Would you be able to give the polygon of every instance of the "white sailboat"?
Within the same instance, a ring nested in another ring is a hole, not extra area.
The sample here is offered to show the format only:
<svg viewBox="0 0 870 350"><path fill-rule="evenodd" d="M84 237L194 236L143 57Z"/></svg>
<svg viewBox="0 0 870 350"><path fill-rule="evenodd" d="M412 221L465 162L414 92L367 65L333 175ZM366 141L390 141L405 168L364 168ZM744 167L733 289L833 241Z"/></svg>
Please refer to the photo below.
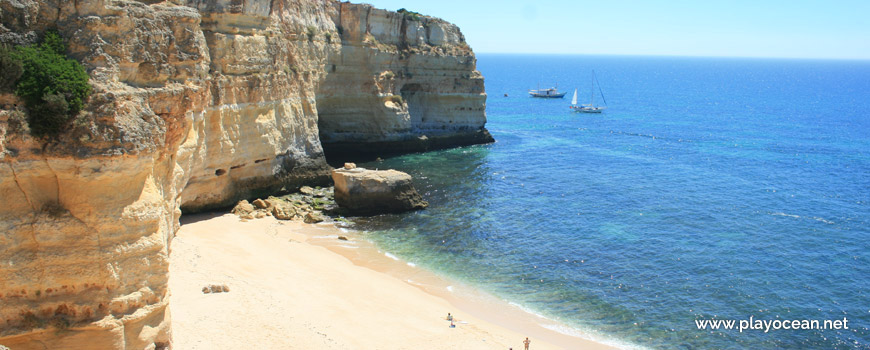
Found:
<svg viewBox="0 0 870 350"><path fill-rule="evenodd" d="M579 113L602 113L603 110L606 109L606 99L604 99L603 91L601 91L599 82L599 90L605 103L605 106L596 106L594 102L594 84L596 80L595 75L593 70L592 80L592 84L591 95L589 104L579 105L577 103L577 89L575 89L574 94L572 100L572 104L568 107L572 110Z"/></svg>

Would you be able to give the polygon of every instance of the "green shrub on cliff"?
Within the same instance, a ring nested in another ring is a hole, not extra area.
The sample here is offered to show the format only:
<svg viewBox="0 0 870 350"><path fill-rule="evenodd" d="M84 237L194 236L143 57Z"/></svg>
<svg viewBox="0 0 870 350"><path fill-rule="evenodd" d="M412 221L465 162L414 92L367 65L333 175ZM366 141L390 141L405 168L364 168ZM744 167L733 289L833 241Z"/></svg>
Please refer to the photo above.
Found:
<svg viewBox="0 0 870 350"><path fill-rule="evenodd" d="M28 122L30 126L32 134L36 136L51 136L60 133L70 119L70 105L62 94L50 94L43 97L38 105L31 105L28 102L29 115Z"/></svg>
<svg viewBox="0 0 870 350"><path fill-rule="evenodd" d="M15 93L24 100L29 112L28 121L33 136L54 136L61 132L64 126L79 113L91 91L91 87L88 82L89 77L84 67L78 62L65 56L65 48L62 38L55 31L47 31L41 44L16 48L10 55L23 68L16 85Z"/></svg>
<svg viewBox="0 0 870 350"><path fill-rule="evenodd" d="M15 57L15 51L4 44L0 44L0 93L9 93L14 92L17 82L23 71L22 63Z"/></svg>
<svg viewBox="0 0 870 350"><path fill-rule="evenodd" d="M386 98L388 99L388 100L396 104L398 104L400 105L404 103L404 100L402 96L400 95L392 95Z"/></svg>
<svg viewBox="0 0 870 350"><path fill-rule="evenodd" d="M317 34L317 27L313 26L314 25L310 25L306 27L306 32L309 41L313 41L313 40Z"/></svg>

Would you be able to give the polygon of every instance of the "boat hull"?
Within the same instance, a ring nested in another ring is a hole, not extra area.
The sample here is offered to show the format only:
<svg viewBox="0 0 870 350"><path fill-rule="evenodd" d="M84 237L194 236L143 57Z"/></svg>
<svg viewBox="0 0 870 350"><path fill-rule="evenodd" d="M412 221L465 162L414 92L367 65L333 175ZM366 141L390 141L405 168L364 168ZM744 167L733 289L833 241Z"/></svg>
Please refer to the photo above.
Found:
<svg viewBox="0 0 870 350"><path fill-rule="evenodd" d="M602 107L578 107L573 106L569 107L575 112L580 113L596 113L600 114L606 108Z"/></svg>
<svg viewBox="0 0 870 350"><path fill-rule="evenodd" d="M567 93L559 93L556 88L548 88L546 89L529 90L529 94L533 97L544 98L563 98Z"/></svg>
<svg viewBox="0 0 870 350"><path fill-rule="evenodd" d="M530 94L531 97L542 98L565 98L563 97L567 94L565 93L548 95L542 95L531 93Z"/></svg>

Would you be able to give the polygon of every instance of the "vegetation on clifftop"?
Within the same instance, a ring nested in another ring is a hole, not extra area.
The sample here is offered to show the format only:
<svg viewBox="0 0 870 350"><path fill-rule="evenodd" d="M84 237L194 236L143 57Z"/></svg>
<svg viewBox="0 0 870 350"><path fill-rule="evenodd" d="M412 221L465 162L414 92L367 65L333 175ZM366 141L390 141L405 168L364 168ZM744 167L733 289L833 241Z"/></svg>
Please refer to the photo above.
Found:
<svg viewBox="0 0 870 350"><path fill-rule="evenodd" d="M397 10L397 12L403 14L405 19L409 20L418 21L423 17L423 15L417 12L411 11L406 10L405 8L400 8L402 9Z"/></svg>
<svg viewBox="0 0 870 350"><path fill-rule="evenodd" d="M5 48L0 49L0 68L3 74L0 80L0 92L13 92L23 99L28 110L28 123L32 134L37 137L57 135L79 113L91 91L91 87L88 82L89 77L84 67L77 61L66 57L63 40L56 31L47 31L41 43L27 46L20 46L13 49Z"/></svg>

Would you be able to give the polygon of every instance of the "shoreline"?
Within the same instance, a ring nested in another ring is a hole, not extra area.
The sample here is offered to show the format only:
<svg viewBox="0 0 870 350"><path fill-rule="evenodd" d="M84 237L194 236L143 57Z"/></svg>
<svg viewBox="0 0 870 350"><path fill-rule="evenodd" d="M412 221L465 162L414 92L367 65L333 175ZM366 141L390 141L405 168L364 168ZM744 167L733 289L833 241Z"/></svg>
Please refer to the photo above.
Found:
<svg viewBox="0 0 870 350"><path fill-rule="evenodd" d="M565 334L546 327L568 327L559 323L528 312L475 288L441 277L430 271L410 264L379 250L358 231L338 228L331 223L313 225L276 220L270 217L243 222L233 214L194 214L182 218L182 225L172 245L170 287L174 345L187 349L203 349L237 341L240 346L267 339L265 345L329 349L350 346L398 348L416 344L424 347L465 348L521 349L524 336L532 340L532 349L560 349L564 348L615 349L611 345ZM296 291L294 286L305 277L334 276L314 290ZM225 333L230 329L238 330L240 326L226 319L245 319L243 339L228 339ZM199 291L205 284L223 284L229 286L230 292L212 295ZM288 266L304 267L288 275L298 275L299 280L283 279ZM252 309L261 303L276 306L264 314ZM448 311L455 315L457 328L451 329L445 318ZM293 322L312 314L319 315L308 322ZM339 335L321 330L334 327L342 329ZM279 328L289 331L284 339L275 333ZM333 306L336 299L347 303L341 307ZM294 292L270 293L266 290L289 290ZM397 332L410 334L407 338L397 337ZM348 241L338 240L339 234L348 237ZM374 288L369 294L359 290ZM300 297L309 301L298 305ZM210 321L209 314L221 319ZM370 326L372 321L384 327ZM285 317L275 318L274 311ZM310 307L310 312L296 312ZM286 253L299 250L299 255Z"/></svg>
<svg viewBox="0 0 870 350"><path fill-rule="evenodd" d="M581 346L585 349L619 349L618 345L596 340L580 330L525 309L520 305L512 303L466 283L444 276L406 261L378 248L375 244L365 238L363 232L348 228L339 228L329 222L300 228L305 235L325 235L330 238L312 240L312 244L325 247L331 251L348 259L356 265L374 270L410 284L429 294L443 299L456 306L456 310L510 330L528 335L564 349ZM337 240L338 235L346 236L359 246L353 248L348 248L345 241ZM575 336L554 330L553 328L569 330L579 334Z"/></svg>

